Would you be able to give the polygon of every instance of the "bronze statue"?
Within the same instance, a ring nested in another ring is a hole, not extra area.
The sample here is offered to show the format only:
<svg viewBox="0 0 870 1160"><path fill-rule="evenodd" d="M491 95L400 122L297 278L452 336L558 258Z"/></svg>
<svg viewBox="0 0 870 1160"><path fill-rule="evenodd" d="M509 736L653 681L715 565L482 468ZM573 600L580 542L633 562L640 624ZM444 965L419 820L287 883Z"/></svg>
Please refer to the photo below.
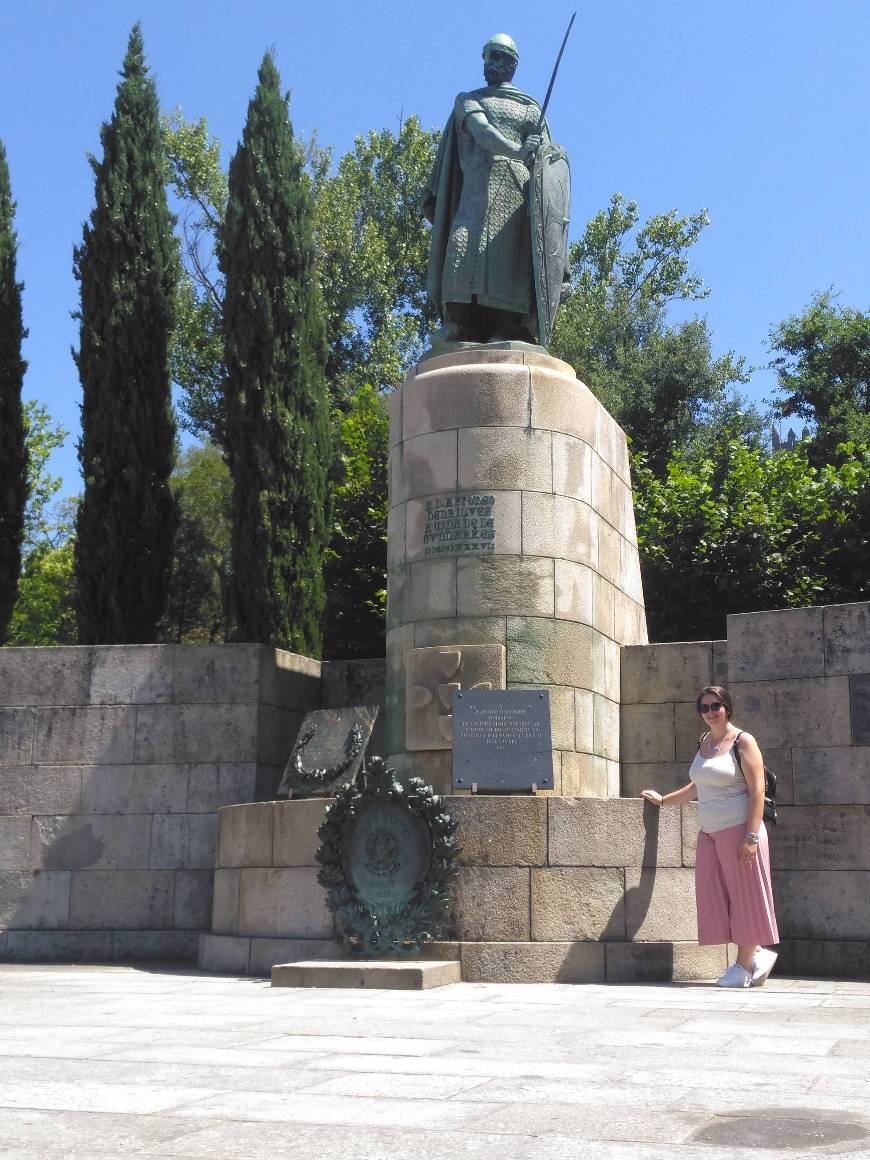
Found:
<svg viewBox="0 0 870 1160"><path fill-rule="evenodd" d="M483 47L485 87L457 95L423 199L423 212L433 225L427 288L443 322L442 338L446 341L491 342L518 340L547 345L563 285L568 284L567 245L569 174L565 152L552 144L541 106L511 83L519 60L516 45L507 34L496 34Z"/></svg>

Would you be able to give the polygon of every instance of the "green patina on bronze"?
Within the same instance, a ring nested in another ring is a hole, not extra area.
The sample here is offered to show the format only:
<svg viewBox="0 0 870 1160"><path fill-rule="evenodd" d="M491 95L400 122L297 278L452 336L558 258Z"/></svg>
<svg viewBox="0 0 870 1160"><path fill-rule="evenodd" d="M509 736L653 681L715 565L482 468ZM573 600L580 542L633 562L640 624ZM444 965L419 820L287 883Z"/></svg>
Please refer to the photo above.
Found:
<svg viewBox="0 0 870 1160"><path fill-rule="evenodd" d="M321 842L316 856L320 866L317 878L327 891L327 907L335 914L339 936L344 945L365 957L413 953L439 935L449 909L449 885L456 872L455 820L444 810L442 799L417 777L402 786L382 758L372 758L363 775L339 789L318 832Z"/></svg>

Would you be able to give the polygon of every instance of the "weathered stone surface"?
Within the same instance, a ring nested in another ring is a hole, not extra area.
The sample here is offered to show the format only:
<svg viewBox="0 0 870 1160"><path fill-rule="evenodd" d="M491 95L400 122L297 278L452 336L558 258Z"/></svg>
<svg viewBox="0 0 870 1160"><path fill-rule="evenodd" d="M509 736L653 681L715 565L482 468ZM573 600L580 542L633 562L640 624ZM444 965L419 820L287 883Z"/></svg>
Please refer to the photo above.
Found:
<svg viewBox="0 0 870 1160"><path fill-rule="evenodd" d="M492 519L495 536L491 542L494 555L519 555L521 551L521 491L486 489L485 495L494 501L484 509L479 506L479 493L459 493L448 498L455 501L465 499L467 507L454 511L451 518ZM427 525L432 509L444 514L444 497L423 497L404 504L406 520L402 534L405 545L405 558L412 562L426 558L437 559L456 554L465 556L464 540L426 542ZM469 539L477 541L479 531L488 525L479 524L475 527L469 524L463 526L469 530Z"/></svg>
<svg viewBox="0 0 870 1160"><path fill-rule="evenodd" d="M152 819L150 815L73 815L69 816L39 816L32 818L31 859L34 868L59 871L72 870L145 870L149 868L149 851Z"/></svg>
<svg viewBox="0 0 870 1160"><path fill-rule="evenodd" d="M525 555L561 558L583 564L598 571L599 547L599 521L588 505L565 496L535 491L525 491L522 498L522 550Z"/></svg>
<svg viewBox="0 0 870 1160"><path fill-rule="evenodd" d="M684 867L695 867L697 841L699 829L697 804L690 803L678 808L681 815L682 845L682 859Z"/></svg>
<svg viewBox="0 0 870 1160"><path fill-rule="evenodd" d="M621 663L620 656L621 650L619 645L605 636L599 635L598 642L601 648L604 673L604 687L600 690L607 699L620 705L620 677Z"/></svg>
<svg viewBox="0 0 870 1160"><path fill-rule="evenodd" d="M30 860L31 820L29 816L0 816L0 870L9 870L27 872L30 868Z"/></svg>
<svg viewBox="0 0 870 1160"><path fill-rule="evenodd" d="M870 907L866 904L870 887L870 873L863 871L837 871L777 870L774 863L773 888L779 929L782 939L825 939L870 940Z"/></svg>
<svg viewBox="0 0 870 1160"><path fill-rule="evenodd" d="M733 614L727 617L729 674L731 682L774 680L789 678L822 676L825 672L823 613L821 606L755 613Z"/></svg>
<svg viewBox="0 0 870 1160"><path fill-rule="evenodd" d="M870 602L851 604L828 606L823 609L825 656L825 675L870 673Z"/></svg>
<svg viewBox="0 0 870 1160"><path fill-rule="evenodd" d="M84 870L71 872L70 879L69 924L71 928L115 929L168 929L172 927L173 909L174 874L170 871Z"/></svg>
<svg viewBox="0 0 870 1160"><path fill-rule="evenodd" d="M596 634L592 628L584 624L531 617L516 617L507 619L507 680L512 685L539 683L547 685L562 685L603 691L604 673L596 671L594 651Z"/></svg>
<svg viewBox="0 0 870 1160"><path fill-rule="evenodd" d="M615 531L615 522L613 508L613 490L614 482L619 482L608 464L596 453L591 453L591 505L601 518Z"/></svg>
<svg viewBox="0 0 870 1160"><path fill-rule="evenodd" d="M593 573L593 624L596 629L613 640L615 635L615 587L597 573Z"/></svg>
<svg viewBox="0 0 870 1160"><path fill-rule="evenodd" d="M630 483L630 472L625 433L605 408L600 406L596 415L596 449L599 455L626 484Z"/></svg>
<svg viewBox="0 0 870 1160"><path fill-rule="evenodd" d="M26 963L49 962L69 962L76 963L113 961L113 932L101 931L20 930L9 932L6 950L3 956L4 961Z"/></svg>
<svg viewBox="0 0 870 1160"><path fill-rule="evenodd" d="M531 427L560 432L580 439L596 449L596 416L602 406L589 389L575 377L553 371L545 367L533 367L531 390Z"/></svg>
<svg viewBox="0 0 870 1160"><path fill-rule="evenodd" d="M630 486L616 475L612 474L611 480L613 524L623 537L631 544L636 545L637 539L634 513L633 494Z"/></svg>
<svg viewBox="0 0 870 1160"><path fill-rule="evenodd" d="M640 800L615 799L605 800L554 798L549 801L549 862L550 866L623 867L641 864L648 866L680 866L682 862L679 810L658 810Z"/></svg>
<svg viewBox="0 0 870 1160"><path fill-rule="evenodd" d="M462 978L466 982L531 983L603 983L605 978L604 967L605 948L603 944L591 942L505 942L462 943Z"/></svg>
<svg viewBox="0 0 870 1160"><path fill-rule="evenodd" d="M870 675L853 675L848 677L851 721L851 738L854 745L870 745Z"/></svg>
<svg viewBox="0 0 870 1160"><path fill-rule="evenodd" d="M621 572L621 538L618 532L603 520L598 520L598 571L605 579L616 587L624 589Z"/></svg>
<svg viewBox="0 0 870 1160"><path fill-rule="evenodd" d="M176 645L173 691L173 700L178 704L251 702L259 699L259 670L261 645L255 644Z"/></svg>
<svg viewBox="0 0 870 1160"><path fill-rule="evenodd" d="M215 866L216 816L212 814L197 813L193 814L155 814L152 821L150 864L153 869L211 870Z"/></svg>
<svg viewBox="0 0 870 1160"><path fill-rule="evenodd" d="M695 701L690 702L678 703L674 706L675 730L675 753L677 760L683 760L689 765L697 752L700 738L707 730L705 723L698 713Z"/></svg>
<svg viewBox="0 0 870 1160"><path fill-rule="evenodd" d="M779 870L870 870L870 805L798 805L778 808L778 823L771 839L774 866Z"/></svg>
<svg viewBox="0 0 870 1160"><path fill-rule="evenodd" d="M424 505L423 501L417 500L391 507L388 511L387 518L387 565L389 569L404 564L408 559L406 544L406 527L409 507L413 504L422 509Z"/></svg>
<svg viewBox="0 0 870 1160"><path fill-rule="evenodd" d="M137 711L135 758L137 764L155 764L165 762L247 762L256 760L258 708L257 704L202 704L140 706ZM105 758L105 763L115 763L133 758L129 756ZM102 710L102 712L120 712L124 710Z"/></svg>
<svg viewBox="0 0 870 1160"><path fill-rule="evenodd" d="M463 867L459 871L453 887L450 926L453 937L463 940L521 941L530 938L530 870L523 867Z"/></svg>
<svg viewBox="0 0 870 1160"><path fill-rule="evenodd" d="M866 979L870 973L870 941L842 940L827 939L823 940L782 939L778 947L777 974L798 975L804 977L843 979Z"/></svg>
<svg viewBox="0 0 870 1160"><path fill-rule="evenodd" d="M599 462L588 444L574 437L558 433L553 433L552 440L553 462L553 492L581 501L600 511L600 507L593 501L593 462Z"/></svg>
<svg viewBox="0 0 870 1160"><path fill-rule="evenodd" d="M574 750L579 753L590 754L594 752L594 695L590 690L574 689Z"/></svg>
<svg viewBox="0 0 870 1160"><path fill-rule="evenodd" d="M0 772L0 814L47 814L78 813L81 808L81 788L82 770L75 766L38 767L24 765L20 766L3 766Z"/></svg>
<svg viewBox="0 0 870 1160"><path fill-rule="evenodd" d="M587 798L606 798L608 794L608 780L607 761L602 757L583 752L563 752L561 756L561 778L560 793L566 797Z"/></svg>
<svg viewBox="0 0 870 1160"><path fill-rule="evenodd" d="M273 966L297 960L338 959L343 955L342 946L335 940L258 938L250 938L250 952L249 973L253 976L270 977Z"/></svg>
<svg viewBox="0 0 870 1160"><path fill-rule="evenodd" d="M237 975L248 975L251 939L247 938L204 933L199 935L198 954L198 966L204 971Z"/></svg>
<svg viewBox="0 0 870 1160"><path fill-rule="evenodd" d="M91 666L91 649L87 647L65 646L61 647L21 647L0 649L0 705L21 706L62 706L83 705L88 703Z"/></svg>
<svg viewBox="0 0 870 1160"><path fill-rule="evenodd" d="M259 698L262 704L293 710L301 715L320 706L321 680L321 661L282 649L260 646L259 657Z"/></svg>
<svg viewBox="0 0 870 1160"><path fill-rule="evenodd" d="M273 803L263 803L225 807L218 811L218 837L217 866L221 868L244 867L267 867L272 865L273 837Z"/></svg>
<svg viewBox="0 0 870 1160"><path fill-rule="evenodd" d="M175 878L173 927L178 930L207 930L211 927L212 909L213 879L214 872L210 870L192 870L185 869L177 871Z"/></svg>
<svg viewBox="0 0 870 1160"><path fill-rule="evenodd" d="M735 683L732 675L731 693L735 706L735 719L741 727L755 735L762 749L793 747L821 747L847 745L852 741L850 726L848 677L844 676L746 683Z"/></svg>
<svg viewBox="0 0 870 1160"><path fill-rule="evenodd" d="M430 370L425 362L419 374L403 386L403 438L407 439L433 431L484 426L524 428L528 426L530 370L523 365L514 363L478 364L472 372L467 366L446 367Z"/></svg>
<svg viewBox="0 0 870 1160"><path fill-rule="evenodd" d="M29 764L33 757L34 713L32 709L16 709L0 708L0 766L7 765L17 766Z"/></svg>
<svg viewBox="0 0 870 1160"><path fill-rule="evenodd" d="M90 704L131 704L169 702L172 698L173 664L175 645L113 645L93 647L89 696Z"/></svg>
<svg viewBox="0 0 870 1160"><path fill-rule="evenodd" d="M614 595L614 637L621 645L648 644L648 637L645 611L643 605L637 602L625 593L616 588Z"/></svg>
<svg viewBox="0 0 870 1160"><path fill-rule="evenodd" d="M322 662L321 708L340 708L350 705L372 704L381 705L383 701L386 663L383 657L379 658Z"/></svg>
<svg viewBox="0 0 870 1160"><path fill-rule="evenodd" d="M776 777L776 800L779 805L795 805L792 757L793 750L787 748L768 748L762 752L765 766L771 770ZM856 801L854 797L849 801Z"/></svg>
<svg viewBox="0 0 870 1160"><path fill-rule="evenodd" d="M326 907L326 895L316 878L316 869L307 867L287 868L243 868L241 874L239 904L239 931L240 935L306 938L329 938L332 933L332 919Z"/></svg>
<svg viewBox="0 0 870 1160"><path fill-rule="evenodd" d="M575 690L561 686L551 686L532 684L515 684L510 687L515 690L547 691L549 695L552 748L573 751L575 747Z"/></svg>
<svg viewBox="0 0 870 1160"><path fill-rule="evenodd" d="M390 621L389 608L391 596L388 590L388 608L386 642L386 677L384 707L385 722L384 745L387 753L398 753L405 750L405 689L406 683L405 656L414 646L414 625L409 625L394 629L389 628Z"/></svg>
<svg viewBox="0 0 870 1160"><path fill-rule="evenodd" d="M427 647L470 643L479 644L491 643L504 645L506 638L506 618L485 617L465 617L418 621L414 627L413 647Z"/></svg>
<svg viewBox="0 0 870 1160"><path fill-rule="evenodd" d="M623 798L638 798L643 789L655 789L664 794L682 787L689 781L687 764L683 762L664 762L627 764L623 761L622 767L621 792Z"/></svg>
<svg viewBox="0 0 870 1160"><path fill-rule="evenodd" d="M81 812L88 814L142 814L183 812L187 809L188 791L188 766L163 764L134 766L126 765L86 766L81 770Z"/></svg>
<svg viewBox="0 0 870 1160"><path fill-rule="evenodd" d="M588 625L594 625L594 613L593 590L596 574L586 565L560 559L555 559L555 615L557 619L578 621Z"/></svg>
<svg viewBox="0 0 870 1160"><path fill-rule="evenodd" d="M712 682L712 642L668 643L625 647L622 651L621 661L622 701L624 705L694 701L702 688Z"/></svg>
<svg viewBox="0 0 870 1160"><path fill-rule="evenodd" d="M623 763L657 763L672 762L676 761L675 742L674 708L672 704L623 704L621 714L620 754Z"/></svg>
<svg viewBox="0 0 870 1160"><path fill-rule="evenodd" d="M616 868L552 867L531 870L531 937L533 941L559 941L621 939L625 937L624 885L623 870Z"/></svg>
<svg viewBox="0 0 870 1160"><path fill-rule="evenodd" d="M619 705L596 693L593 697L594 733L594 752L598 755L602 756L609 760L619 760L620 717L619 710Z"/></svg>
<svg viewBox="0 0 870 1160"><path fill-rule="evenodd" d="M457 838L460 848L459 862L464 865L485 866L541 866L546 864L547 852L547 801L542 798L511 796L487 797L476 796L472 797L449 797L445 802L445 807L458 823Z"/></svg>
<svg viewBox="0 0 870 1160"><path fill-rule="evenodd" d="M792 752L794 770L794 801L798 804L870 804L870 746L840 746L816 748L795 748ZM779 775L779 768L770 761L771 766ZM780 797L778 784L778 802Z"/></svg>
<svg viewBox="0 0 870 1160"><path fill-rule="evenodd" d="M218 869L214 871L211 929L215 934L238 935L239 905L239 896L241 869Z"/></svg>
<svg viewBox="0 0 870 1160"><path fill-rule="evenodd" d="M456 615L456 556L443 559L428 559L394 569L389 575L390 597L387 613L387 623L390 628L401 624L423 619L452 616Z"/></svg>
<svg viewBox="0 0 870 1160"><path fill-rule="evenodd" d="M531 557L494 555L458 558L456 579L458 615L467 617L531 615L552 616L554 611L554 560Z"/></svg>
<svg viewBox="0 0 870 1160"><path fill-rule="evenodd" d="M273 866L316 866L315 855L320 843L317 831L324 820L325 810L328 802L322 799L299 800L275 802L274 809Z"/></svg>
<svg viewBox="0 0 870 1160"><path fill-rule="evenodd" d="M70 891L70 875L66 872L42 872L0 871L0 928L14 929L53 928L66 926L69 911Z"/></svg>
<svg viewBox="0 0 870 1160"><path fill-rule="evenodd" d="M406 747L410 750L449 749L452 744L452 698L455 690L480 688L501 689L505 688L505 649L500 645L463 645L413 649L406 655Z"/></svg>
<svg viewBox="0 0 870 1160"><path fill-rule="evenodd" d="M257 768L253 762L245 763L217 763L197 764L185 766L188 771L188 791L187 812L213 812L223 806L252 802L254 797Z"/></svg>
<svg viewBox="0 0 870 1160"><path fill-rule="evenodd" d="M284 766L290 755L304 717L301 712L270 705L262 704L258 706L257 721L257 759L259 765L271 765Z"/></svg>
<svg viewBox="0 0 870 1160"><path fill-rule="evenodd" d="M644 605L644 598L639 554L637 545L620 536L619 542L620 548L620 559L619 588L630 598L640 606Z"/></svg>
<svg viewBox="0 0 870 1160"><path fill-rule="evenodd" d="M404 386L398 388L387 396L389 419L389 445L391 449L403 440L403 427L402 418Z"/></svg>
<svg viewBox="0 0 870 1160"><path fill-rule="evenodd" d="M552 449L550 432L525 427L503 428L478 427L460 430L458 434L458 488L467 490L488 489L552 492ZM448 491L449 487L433 488L416 493L422 495L437 491Z"/></svg>
<svg viewBox="0 0 870 1160"><path fill-rule="evenodd" d="M728 656L728 640L712 641L713 671L713 678L711 684L729 688Z"/></svg>
<svg viewBox="0 0 870 1160"><path fill-rule="evenodd" d="M147 961L192 963L196 961L198 934L195 930L122 930L114 931L112 935L112 958L116 961L124 962L135 961Z"/></svg>
<svg viewBox="0 0 870 1160"><path fill-rule="evenodd" d="M478 486L477 482L469 482L457 477L457 433L454 429L419 436L405 441L392 449L390 461L391 506L424 496L453 491L459 487L473 488ZM493 480L488 486L497 486Z"/></svg>
<svg viewBox="0 0 870 1160"><path fill-rule="evenodd" d="M640 869L635 866L625 869L626 892L625 899L627 939L654 942L677 941L694 941L697 937L694 880L694 873L691 869L662 867Z"/></svg>
<svg viewBox="0 0 870 1160"><path fill-rule="evenodd" d="M725 946L700 946L691 942L670 942L652 943L626 942L622 943L610 942L605 945L607 984L674 982L717 979L728 966Z"/></svg>
<svg viewBox="0 0 870 1160"><path fill-rule="evenodd" d="M271 973L272 987L373 988L407 990L424 990L461 982L460 961L413 962L361 961L351 962L316 960L274 965Z"/></svg>

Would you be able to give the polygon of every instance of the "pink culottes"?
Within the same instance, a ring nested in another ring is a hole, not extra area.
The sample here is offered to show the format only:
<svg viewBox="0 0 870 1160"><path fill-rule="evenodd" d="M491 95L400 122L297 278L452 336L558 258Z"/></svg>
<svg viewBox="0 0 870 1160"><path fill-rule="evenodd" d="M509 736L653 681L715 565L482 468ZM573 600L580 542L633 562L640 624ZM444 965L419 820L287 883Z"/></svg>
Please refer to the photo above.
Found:
<svg viewBox="0 0 870 1160"><path fill-rule="evenodd" d="M745 823L711 834L700 831L697 844L695 877L699 945L714 945L730 943L741 945L771 945L779 941L771 883L768 838L763 822L760 829L757 853L748 865L739 865L738 856L746 830Z"/></svg>

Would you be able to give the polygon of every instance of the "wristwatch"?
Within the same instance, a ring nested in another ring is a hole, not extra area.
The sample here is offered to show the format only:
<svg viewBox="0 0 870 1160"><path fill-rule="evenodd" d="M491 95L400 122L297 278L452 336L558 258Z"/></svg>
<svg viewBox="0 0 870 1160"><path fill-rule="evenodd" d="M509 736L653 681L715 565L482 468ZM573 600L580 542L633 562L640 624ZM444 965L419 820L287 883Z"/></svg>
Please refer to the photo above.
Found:
<svg viewBox="0 0 870 1160"><path fill-rule="evenodd" d="M754 844L758 844L760 839L758 833L749 831L751 832L745 832L744 839Z"/></svg>

